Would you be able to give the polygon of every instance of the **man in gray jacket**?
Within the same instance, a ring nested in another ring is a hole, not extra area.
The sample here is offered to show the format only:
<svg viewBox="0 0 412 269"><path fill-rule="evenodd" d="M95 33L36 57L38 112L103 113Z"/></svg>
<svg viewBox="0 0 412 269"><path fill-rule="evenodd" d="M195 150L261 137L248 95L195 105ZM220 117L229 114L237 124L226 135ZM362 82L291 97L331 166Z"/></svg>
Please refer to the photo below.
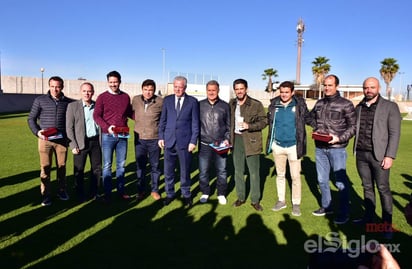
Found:
<svg viewBox="0 0 412 269"><path fill-rule="evenodd" d="M380 85L378 79L371 77L365 80L363 84L364 99L359 104L356 108L357 119L356 126L356 136L354 144L354 149L356 156L356 163L358 172L361 179L364 192L364 200L365 212L363 218L353 221L357 223L365 224L374 222L376 202L374 187L376 184L382 205L382 220L386 226L391 228L384 232L384 236L387 240L392 238L392 210L393 204L389 181L390 169L395 158L399 144L400 134L401 117L399 109L396 103L386 100L379 95Z"/></svg>
<svg viewBox="0 0 412 269"><path fill-rule="evenodd" d="M93 119L93 115L95 103L92 99L94 92L94 88L92 84L87 81L80 86L81 99L75 102L70 103L67 109L66 118L66 130L69 141L69 145L73 154L75 186L79 201L82 202L89 198L94 199L98 193L98 187L101 175L101 165L102 159L99 135L99 128ZM90 158L91 169L90 186L87 196L85 193L84 188L84 172L87 156L91 157Z"/></svg>

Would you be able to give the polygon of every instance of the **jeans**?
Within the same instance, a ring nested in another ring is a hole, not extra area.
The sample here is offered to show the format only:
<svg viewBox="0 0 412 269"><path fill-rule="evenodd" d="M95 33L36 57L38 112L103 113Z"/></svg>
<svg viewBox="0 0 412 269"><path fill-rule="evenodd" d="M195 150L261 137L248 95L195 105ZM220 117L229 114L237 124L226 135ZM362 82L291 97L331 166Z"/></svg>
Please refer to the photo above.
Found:
<svg viewBox="0 0 412 269"><path fill-rule="evenodd" d="M210 195L209 172L210 167L213 162L216 170L216 175L217 179L216 183L217 187L217 194L225 196L227 188L227 176L226 167L227 153L221 155L217 153L208 145L200 144L199 147L199 182L200 190L203 194Z"/></svg>
<svg viewBox="0 0 412 269"><path fill-rule="evenodd" d="M124 193L125 177L124 179L125 171L125 165L127 154L127 138L121 138L115 137L109 134L104 133L102 136L103 167L103 179L104 191L107 198L109 198L111 194L112 188L112 165L113 155L116 151L116 167L117 191L119 195L123 195Z"/></svg>
<svg viewBox="0 0 412 269"><path fill-rule="evenodd" d="M339 191L339 215L344 216L349 216L349 182L348 177L346 173L346 165L347 153L345 148L320 148L316 147L316 167L319 185L322 197L321 202L321 206L324 208L328 208L331 204L331 195L329 181L330 170L332 167L335 178L335 185Z"/></svg>
<svg viewBox="0 0 412 269"><path fill-rule="evenodd" d="M373 221L375 214L376 201L375 200L375 183L379 194L382 207L382 218L383 222L392 223L392 215L393 203L389 180L390 169L382 169L381 162L376 160L372 152L358 151L356 153L356 164L359 175L361 179L364 192L365 214L364 218L369 221Z"/></svg>
<svg viewBox="0 0 412 269"><path fill-rule="evenodd" d="M278 201L285 201L286 179L286 173L287 161L289 164L290 171L292 182L292 205L300 205L301 201L301 178L300 174L301 168L301 160L297 158L296 145L289 147L282 147L273 142L272 148L276 169L276 175L277 173L276 181L278 197Z"/></svg>
<svg viewBox="0 0 412 269"><path fill-rule="evenodd" d="M142 139L138 139L138 137L135 132L135 154L136 164L137 186L138 192L140 193L144 192L147 188L146 171L147 162L149 161L151 169L151 192L159 192L159 180L161 172L159 168L160 150L157 139L150 139L146 140Z"/></svg>
<svg viewBox="0 0 412 269"><path fill-rule="evenodd" d="M92 198L98 194L98 184L100 180L102 172L101 164L102 160L102 155L101 148L99 142L99 136L91 139L86 138L85 149L80 150L79 154L73 154L74 170L74 175L76 182L76 189L79 199L81 200L85 199L84 182L84 172L87 158L89 155L90 161L91 170L90 177L90 182L89 197Z"/></svg>
<svg viewBox="0 0 412 269"><path fill-rule="evenodd" d="M64 141L60 140L52 141L43 140L39 138L38 141L38 149L40 160L40 165L41 169L40 173L41 185L40 184L41 193L44 197L50 195L50 183L51 169L53 154L57 155L56 156L57 168L57 178L58 186L59 190L66 190L66 168L67 152L67 148Z"/></svg>
<svg viewBox="0 0 412 269"><path fill-rule="evenodd" d="M259 203L261 194L260 191L260 178L259 174L260 168L260 155L258 154L256 155L246 156L244 144L243 139L241 135L235 135L233 151L233 158L235 185L236 190L238 199L245 202L246 196L246 184L244 175L245 171L245 161L249 170L250 178L250 188L251 202L255 204L255 203Z"/></svg>

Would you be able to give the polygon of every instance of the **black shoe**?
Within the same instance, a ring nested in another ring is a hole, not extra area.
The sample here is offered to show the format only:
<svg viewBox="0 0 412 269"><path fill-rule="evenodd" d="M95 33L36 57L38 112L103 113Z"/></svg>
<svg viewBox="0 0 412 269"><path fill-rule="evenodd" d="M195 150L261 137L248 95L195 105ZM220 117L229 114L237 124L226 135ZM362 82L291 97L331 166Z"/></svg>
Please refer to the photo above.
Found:
<svg viewBox="0 0 412 269"><path fill-rule="evenodd" d="M233 203L234 208L235 207L238 207L244 204L246 202L238 199Z"/></svg>
<svg viewBox="0 0 412 269"><path fill-rule="evenodd" d="M190 208L192 205L193 204L192 199L193 198L189 197L187 198L183 198L183 204L185 208Z"/></svg>
<svg viewBox="0 0 412 269"><path fill-rule="evenodd" d="M346 224L349 220L349 217L345 215L341 216L338 216L338 217L334 219L334 223L338 225Z"/></svg>
<svg viewBox="0 0 412 269"><path fill-rule="evenodd" d="M166 206L170 204L174 199L173 197L166 197L163 201L163 205Z"/></svg>
<svg viewBox="0 0 412 269"><path fill-rule="evenodd" d="M373 223L373 220L371 218L362 217L362 218L355 219L351 222L354 224L359 225L365 225L369 223Z"/></svg>
<svg viewBox="0 0 412 269"><path fill-rule="evenodd" d="M41 205L44 206L50 206L51 204L51 200L49 196L44 196L42 200L42 201Z"/></svg>
<svg viewBox="0 0 412 269"><path fill-rule="evenodd" d="M263 207L261 206L259 202L257 203L251 203L251 205L255 210L259 211L263 211Z"/></svg>
<svg viewBox="0 0 412 269"><path fill-rule="evenodd" d="M333 212L333 210L329 207L330 208L325 208L321 207L311 213L315 216L324 216L328 214L332 214Z"/></svg>

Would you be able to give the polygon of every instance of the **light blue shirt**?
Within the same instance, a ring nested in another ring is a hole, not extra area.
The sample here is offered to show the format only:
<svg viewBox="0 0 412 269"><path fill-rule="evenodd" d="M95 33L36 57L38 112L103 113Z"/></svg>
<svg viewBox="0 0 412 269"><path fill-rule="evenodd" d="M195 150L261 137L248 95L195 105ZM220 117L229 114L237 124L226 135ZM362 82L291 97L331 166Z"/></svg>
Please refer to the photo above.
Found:
<svg viewBox="0 0 412 269"><path fill-rule="evenodd" d="M86 132L86 136L90 138L98 135L98 127L93 118L94 106L95 106L93 102L90 106L87 106L87 104L83 102L84 113L85 121Z"/></svg>

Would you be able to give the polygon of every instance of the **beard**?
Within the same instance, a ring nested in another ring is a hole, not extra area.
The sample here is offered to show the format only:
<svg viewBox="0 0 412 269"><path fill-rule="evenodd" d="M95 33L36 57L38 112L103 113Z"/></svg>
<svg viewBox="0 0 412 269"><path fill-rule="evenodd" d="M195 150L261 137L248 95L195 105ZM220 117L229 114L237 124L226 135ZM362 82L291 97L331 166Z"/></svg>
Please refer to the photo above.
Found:
<svg viewBox="0 0 412 269"><path fill-rule="evenodd" d="M379 94L375 94L371 93L370 94L366 94L365 97L366 100L368 101L373 99Z"/></svg>

